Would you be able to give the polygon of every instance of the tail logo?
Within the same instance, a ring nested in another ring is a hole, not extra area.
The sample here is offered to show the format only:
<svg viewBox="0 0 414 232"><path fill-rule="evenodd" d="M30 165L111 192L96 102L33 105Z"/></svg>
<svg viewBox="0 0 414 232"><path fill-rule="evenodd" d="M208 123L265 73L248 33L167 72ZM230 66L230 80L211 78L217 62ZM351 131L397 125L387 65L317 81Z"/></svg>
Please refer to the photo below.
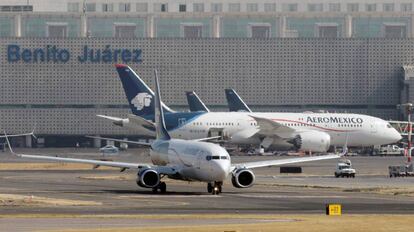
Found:
<svg viewBox="0 0 414 232"><path fill-rule="evenodd" d="M132 104L138 109L136 110L141 110L145 107L149 107L151 105L152 97L150 94L146 93L139 93L131 100L131 104Z"/></svg>

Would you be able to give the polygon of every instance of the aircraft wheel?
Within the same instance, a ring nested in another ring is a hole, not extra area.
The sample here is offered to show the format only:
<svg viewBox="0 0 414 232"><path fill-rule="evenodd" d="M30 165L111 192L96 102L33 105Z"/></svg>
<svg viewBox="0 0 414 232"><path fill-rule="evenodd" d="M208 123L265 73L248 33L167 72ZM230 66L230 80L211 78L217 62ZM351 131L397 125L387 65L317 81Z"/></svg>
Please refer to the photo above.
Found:
<svg viewBox="0 0 414 232"><path fill-rule="evenodd" d="M211 183L208 183L207 185L207 189L208 193L212 193L213 189L213 187Z"/></svg>
<svg viewBox="0 0 414 232"><path fill-rule="evenodd" d="M161 182L158 187L159 188L161 193L166 193L166 191L167 187L165 182Z"/></svg>
<svg viewBox="0 0 414 232"><path fill-rule="evenodd" d="M213 195L217 195L221 193L222 191L222 182L215 182L213 187L212 192Z"/></svg>

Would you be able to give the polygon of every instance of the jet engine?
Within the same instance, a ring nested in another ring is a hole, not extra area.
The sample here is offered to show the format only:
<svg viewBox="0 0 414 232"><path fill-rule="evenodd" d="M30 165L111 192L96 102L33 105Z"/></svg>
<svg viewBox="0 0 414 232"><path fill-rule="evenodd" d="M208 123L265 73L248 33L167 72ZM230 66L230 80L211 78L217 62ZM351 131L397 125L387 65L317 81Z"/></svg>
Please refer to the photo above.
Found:
<svg viewBox="0 0 414 232"><path fill-rule="evenodd" d="M158 186L160 182L160 176L158 172L156 170L152 169L143 169L145 170L141 170L138 174L137 181L137 185L141 187L148 188L152 188Z"/></svg>
<svg viewBox="0 0 414 232"><path fill-rule="evenodd" d="M232 183L234 187L239 188L248 188L252 186L255 180L255 176L253 172L251 170L247 169L239 169L232 173Z"/></svg>
<svg viewBox="0 0 414 232"><path fill-rule="evenodd" d="M297 150L307 151L318 152L325 152L329 149L331 141L330 135L324 132L316 131L306 131L298 134L292 139L287 142L291 143Z"/></svg>

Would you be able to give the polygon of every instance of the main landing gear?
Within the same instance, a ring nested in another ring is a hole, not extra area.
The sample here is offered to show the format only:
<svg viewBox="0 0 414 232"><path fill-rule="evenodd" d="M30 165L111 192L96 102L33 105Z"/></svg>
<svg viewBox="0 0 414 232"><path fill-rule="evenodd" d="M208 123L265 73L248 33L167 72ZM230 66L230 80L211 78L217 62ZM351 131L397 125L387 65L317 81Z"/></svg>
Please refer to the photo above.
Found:
<svg viewBox="0 0 414 232"><path fill-rule="evenodd" d="M217 195L221 193L222 192L222 188L223 182L214 182L214 184L210 183L208 183L207 188L208 193L211 193L213 195Z"/></svg>
<svg viewBox="0 0 414 232"><path fill-rule="evenodd" d="M166 183L164 182L160 182L157 186L152 188L152 192L154 193L158 193L158 189L160 192L161 193L166 193Z"/></svg>

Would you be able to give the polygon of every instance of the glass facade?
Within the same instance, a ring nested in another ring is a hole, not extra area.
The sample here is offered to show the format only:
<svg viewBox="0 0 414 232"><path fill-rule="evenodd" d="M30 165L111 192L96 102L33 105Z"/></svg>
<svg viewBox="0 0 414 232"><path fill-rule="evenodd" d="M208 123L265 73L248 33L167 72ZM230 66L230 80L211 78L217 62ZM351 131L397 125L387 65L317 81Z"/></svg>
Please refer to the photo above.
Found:
<svg viewBox="0 0 414 232"><path fill-rule="evenodd" d="M14 22L13 18L7 17L0 17L0 37L10 37L14 36Z"/></svg>
<svg viewBox="0 0 414 232"><path fill-rule="evenodd" d="M354 38L374 38L385 37L385 27L388 25L400 25L405 27L408 33L410 26L411 19L407 17L369 17L353 17L353 31L352 33Z"/></svg>
<svg viewBox="0 0 414 232"><path fill-rule="evenodd" d="M199 28L201 27L201 37L212 37L212 18L155 18L155 25L156 37L163 38L168 38L166 37L173 38L184 37L184 31L185 27L189 27L193 26Z"/></svg>
<svg viewBox="0 0 414 232"><path fill-rule="evenodd" d="M92 37L115 37L116 26L132 26L132 25L136 26L135 37L146 37L146 18L120 17L113 17L107 18L93 17L89 17L88 20L88 25L89 31Z"/></svg>
<svg viewBox="0 0 414 232"><path fill-rule="evenodd" d="M236 38L251 37L251 27L255 25L264 25L262 24L270 25L270 37L276 37L277 35L278 27L277 29L278 20L277 18L263 17L264 18L254 17L223 17L221 20L221 36L224 37Z"/></svg>
<svg viewBox="0 0 414 232"><path fill-rule="evenodd" d="M59 16L41 16L43 17L27 15L22 18L22 36L29 37L47 37L50 24L51 25L55 25L66 26L66 37L80 37L80 17L75 17L65 16L67 17Z"/></svg>
<svg viewBox="0 0 414 232"><path fill-rule="evenodd" d="M344 18L296 18L291 17L287 18L287 29L297 31L298 37L318 37L318 25L330 24L334 24L337 26L337 30L339 34L338 37L339 37L343 36L344 20Z"/></svg>

